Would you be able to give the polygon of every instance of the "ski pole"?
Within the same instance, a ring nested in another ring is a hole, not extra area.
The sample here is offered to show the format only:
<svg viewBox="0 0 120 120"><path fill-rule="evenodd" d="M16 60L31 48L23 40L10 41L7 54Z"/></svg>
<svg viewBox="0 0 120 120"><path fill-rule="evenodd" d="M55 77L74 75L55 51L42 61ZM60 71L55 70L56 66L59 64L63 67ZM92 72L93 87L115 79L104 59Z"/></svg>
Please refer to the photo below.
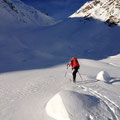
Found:
<svg viewBox="0 0 120 120"><path fill-rule="evenodd" d="M81 74L80 75L79 70L78 72L80 77L83 81Z"/></svg>
<svg viewBox="0 0 120 120"><path fill-rule="evenodd" d="M67 72L66 70L64 77L66 77L67 73Z"/></svg>
<svg viewBox="0 0 120 120"><path fill-rule="evenodd" d="M68 70L68 66L67 64L67 69L65 73L64 77L66 77Z"/></svg>

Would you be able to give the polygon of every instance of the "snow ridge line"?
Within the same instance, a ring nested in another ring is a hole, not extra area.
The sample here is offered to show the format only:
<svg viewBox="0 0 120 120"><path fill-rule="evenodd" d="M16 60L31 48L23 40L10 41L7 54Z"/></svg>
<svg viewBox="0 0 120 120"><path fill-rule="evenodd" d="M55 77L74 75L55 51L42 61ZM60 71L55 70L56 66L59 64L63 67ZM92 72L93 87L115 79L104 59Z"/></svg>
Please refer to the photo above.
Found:
<svg viewBox="0 0 120 120"><path fill-rule="evenodd" d="M114 119L115 120L120 120L120 108L112 101L105 96L102 95L96 91L92 90L94 89L88 88L86 87L82 85L83 86L78 85L78 87L79 87L90 93L99 98L104 102L107 107L108 107L109 111L113 117Z"/></svg>

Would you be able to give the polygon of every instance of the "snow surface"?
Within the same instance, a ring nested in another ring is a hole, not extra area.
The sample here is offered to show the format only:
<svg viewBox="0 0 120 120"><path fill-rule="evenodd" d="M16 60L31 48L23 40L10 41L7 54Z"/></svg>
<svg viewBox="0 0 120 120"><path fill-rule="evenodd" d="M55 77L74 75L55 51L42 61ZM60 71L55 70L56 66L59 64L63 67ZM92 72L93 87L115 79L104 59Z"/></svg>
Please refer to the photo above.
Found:
<svg viewBox="0 0 120 120"><path fill-rule="evenodd" d="M5 2L0 1L0 18L1 16L0 27L1 27L0 32L0 73L13 71L26 70L36 69L43 68L47 68L55 65L62 64L68 61L73 56L80 58L85 58L97 60L104 59L110 56L116 55L120 53L120 44L119 40L120 36L120 28L117 26L111 28L106 24L98 20L89 19L83 18L75 18L67 19L54 25L44 27L40 25L46 25L40 20L38 21L40 24L36 24L35 20L37 20L35 16L31 15L31 11L35 12L36 10L23 4L20 0L14 1L16 0L6 0L12 2L15 7L19 12L18 14L12 10L9 6L5 4ZM24 18L21 13L25 14L25 20L28 20L27 24L19 21L16 17L22 19ZM43 21L48 21L52 24L46 17L42 16ZM29 16L31 18L29 22ZM31 21L31 19L35 19L33 20Z"/></svg>
<svg viewBox="0 0 120 120"><path fill-rule="evenodd" d="M53 118L57 120L70 120L66 109L63 103L61 96L59 94L55 95L47 104L46 109L47 114Z"/></svg>
<svg viewBox="0 0 120 120"><path fill-rule="evenodd" d="M0 16L1 20L0 21L0 25L7 23L8 25L10 24L12 25L20 23L35 25L35 24L41 26L47 26L52 25L57 23L58 22L54 19L50 17L35 9L34 8L24 4L24 3L19 0L1 0L0 3Z"/></svg>
<svg viewBox="0 0 120 120"><path fill-rule="evenodd" d="M9 26L6 26L6 24L1 24L2 28L3 29L0 29L0 61L1 59L0 66L0 72L6 72L20 70L26 70L44 68L50 67L55 65L62 64L66 62L72 57L74 56L82 58L97 59L97 60L107 58L105 57L112 56L118 54L119 54L120 48L120 44L119 40L120 36L119 31L120 33L120 28L116 26L116 27L111 28L106 25L106 24L96 20L84 20L84 18L78 18L76 19L68 19L58 24L52 26L46 27L43 28L34 26L19 24L9 24Z"/></svg>
<svg viewBox="0 0 120 120"><path fill-rule="evenodd" d="M108 57L108 58L103 61L105 61L110 64L114 66L119 66L120 68L120 54L117 55Z"/></svg>
<svg viewBox="0 0 120 120"><path fill-rule="evenodd" d="M0 30L0 120L53 120L56 116L58 120L62 117L72 120L76 120L82 118L89 120L100 120L98 119L107 120L120 120L120 72L119 74L120 68L119 56L120 52L120 44L119 40L120 36L120 30L119 26L112 27L108 27L108 25L98 20L89 19L83 18L77 18L67 19L55 25L43 27L37 26L35 22L30 23L26 24L16 19L16 13L15 18L11 12L11 16L6 9L5 10L0 0L1 5L0 9L5 12L0 12L1 19L0 24L1 29ZM71 81L72 77L72 73L71 68L66 69L66 65L71 57L74 56L80 58L79 61L81 66L79 71L83 79L82 81L78 73L77 76L77 81L75 85ZM96 77L100 71L105 71L109 74L111 78L109 82L107 83L97 80ZM51 105L53 105L55 104L53 111L52 110ZM85 114L81 114L81 110L85 112ZM64 116L60 113L64 111ZM93 106L91 109L87 106ZM67 73L65 78L65 72ZM56 105L57 103L61 106ZM50 105L47 107L48 103ZM58 111L55 109L59 109Z"/></svg>
<svg viewBox="0 0 120 120"><path fill-rule="evenodd" d="M120 1L118 0L92 0L94 1L87 2L78 10L73 14L69 17L90 17L104 21L105 21L119 25L120 25Z"/></svg>
<svg viewBox="0 0 120 120"><path fill-rule="evenodd" d="M105 71L101 71L97 74L96 78L97 80L101 80L104 81L109 82L110 78L109 74Z"/></svg>
<svg viewBox="0 0 120 120"><path fill-rule="evenodd" d="M111 119L112 120L120 120L120 91L119 93L120 87L120 79L119 74L120 68L116 66L113 66L102 61L97 61L84 59L80 59L79 61L81 66L80 72L84 81L82 81L77 73L77 82L78 83L74 84L69 81L68 77L71 72L67 74L66 78L64 77L66 66L66 64L55 66L51 68L31 70L26 71L12 72L0 74L0 119L3 120L25 120L27 119L32 120L36 120L40 119L45 120L52 120L56 117L58 120L62 117L72 120L76 120L80 118L84 118L84 120L92 120L92 119L96 120L100 119L105 120ZM99 70L104 70L108 72L113 79L109 84L105 83L101 81L97 81L95 78ZM56 116L54 117L46 114L50 112ZM46 113L46 107L48 103L49 105L47 109L48 110ZM60 113L64 112L64 114ZM99 115L98 113L99 110Z"/></svg>
<svg viewBox="0 0 120 120"><path fill-rule="evenodd" d="M113 117L110 112L107 105L102 101L100 101L100 99L93 96L87 94L83 94L73 91L68 91L64 90L66 91L62 91L53 97L48 103L46 107L46 110L48 114L49 115L53 118L57 120L80 120L80 119L84 120L88 120L101 119L99 120L109 119Z"/></svg>

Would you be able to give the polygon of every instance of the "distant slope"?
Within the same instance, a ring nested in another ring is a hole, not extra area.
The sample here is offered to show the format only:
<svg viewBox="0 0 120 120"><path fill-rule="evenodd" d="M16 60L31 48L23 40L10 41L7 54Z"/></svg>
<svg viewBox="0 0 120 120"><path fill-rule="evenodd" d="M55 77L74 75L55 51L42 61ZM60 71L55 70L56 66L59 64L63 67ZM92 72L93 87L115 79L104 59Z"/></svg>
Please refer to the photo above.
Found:
<svg viewBox="0 0 120 120"><path fill-rule="evenodd" d="M94 0L90 2L88 2L82 6L79 10L69 17L92 17L96 19L97 19L111 23L110 25L120 25L120 1L118 0Z"/></svg>
<svg viewBox="0 0 120 120"><path fill-rule="evenodd" d="M33 8L29 6L24 4L24 3L19 0L1 0L0 3L0 19L1 17L0 23L3 24L3 23L5 24L9 24L10 21L15 24L15 20L17 23L18 21L27 24L25 23L30 24L34 24L42 26L46 26L55 24L56 23L55 19L52 18L48 16Z"/></svg>
<svg viewBox="0 0 120 120"><path fill-rule="evenodd" d="M28 27L16 28L16 27L11 30L5 29L4 27L4 30L0 30L0 63L0 72L31 69L44 68L49 67L55 65L61 64L65 62L70 58L74 56L79 58L100 59L106 58L106 57L118 54L120 53L120 44L119 40L120 36L120 28L116 26L117 27L109 27L104 23L97 20L81 18L75 18L73 19L68 19L56 25L48 27L42 28L37 27L35 28Z"/></svg>
<svg viewBox="0 0 120 120"><path fill-rule="evenodd" d="M1 19L0 24L1 29L0 30L0 72L4 72L30 69L45 68L64 63L70 58L76 56L74 57L82 58L95 59L97 60L106 58L120 53L120 44L119 40L120 36L120 27L118 26L113 27L109 27L105 23L98 20L87 18L75 18L67 19L57 24L48 27L45 25L51 25L52 22L47 19L43 20L44 18L44 14L42 17L43 22L35 18L33 8L31 9L18 0L6 0L2 0L0 6L0 15ZM47 27L39 27L43 25ZM41 17L41 12L40 15L38 18ZM22 16L23 12L25 14ZM22 22L25 20L27 22ZM49 24L46 23L49 22Z"/></svg>

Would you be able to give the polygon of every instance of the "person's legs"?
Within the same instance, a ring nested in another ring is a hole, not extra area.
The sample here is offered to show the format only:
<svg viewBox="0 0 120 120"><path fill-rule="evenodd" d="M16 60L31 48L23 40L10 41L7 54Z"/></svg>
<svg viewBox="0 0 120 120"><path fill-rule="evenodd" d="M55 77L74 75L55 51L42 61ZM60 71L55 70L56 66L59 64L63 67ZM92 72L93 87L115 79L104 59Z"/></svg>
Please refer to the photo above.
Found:
<svg viewBox="0 0 120 120"><path fill-rule="evenodd" d="M76 80L76 72L74 68L73 75L73 82L77 81Z"/></svg>
<svg viewBox="0 0 120 120"><path fill-rule="evenodd" d="M76 74L78 71L78 67L75 67L73 70L73 81L75 84L76 80Z"/></svg>

